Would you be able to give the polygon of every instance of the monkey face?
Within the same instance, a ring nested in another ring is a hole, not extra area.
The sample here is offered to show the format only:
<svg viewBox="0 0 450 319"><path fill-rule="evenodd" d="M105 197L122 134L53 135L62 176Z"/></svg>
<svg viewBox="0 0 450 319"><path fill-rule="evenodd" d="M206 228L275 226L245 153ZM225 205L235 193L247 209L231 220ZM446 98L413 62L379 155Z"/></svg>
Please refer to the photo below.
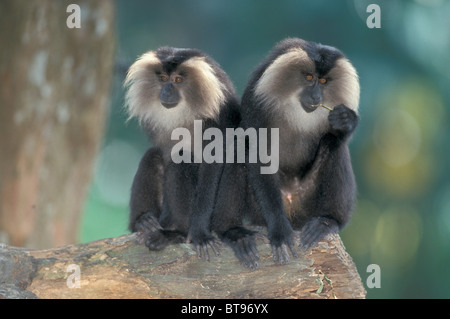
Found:
<svg viewBox="0 0 450 319"><path fill-rule="evenodd" d="M167 108L172 108L178 105L180 99L179 86L181 86L184 78L180 75L175 73L170 75L164 74L159 74L159 80L162 86L159 97L162 105Z"/></svg>
<svg viewBox="0 0 450 319"><path fill-rule="evenodd" d="M296 109L301 113L322 113L313 105L324 104L332 106L343 104L356 111L359 101L359 83L355 69L340 51L332 47L297 39L288 39L278 44L273 53L273 60L266 68L257 82L254 93L270 105L276 105L283 108L293 103L297 105ZM290 109L290 116L294 115Z"/></svg>
<svg viewBox="0 0 450 319"><path fill-rule="evenodd" d="M359 83L356 71L352 65L339 50L335 48L299 39L291 38L280 42L269 55L267 60L256 70L255 75L246 91L255 96L258 101L272 114L276 114L280 119L285 120L290 127L310 132L316 130L322 130L327 128L328 111L324 108L318 108L313 105L325 104L331 107L342 104L356 112L359 104Z"/></svg>
<svg viewBox="0 0 450 319"><path fill-rule="evenodd" d="M216 62L198 50L164 47L154 51L150 51L144 54L130 67L124 84L127 88L126 103L130 117L137 117L143 126L151 130L163 131L171 131L177 127L185 127L192 124L194 120L217 119L218 115L227 98L235 95L232 85L225 73Z"/></svg>
<svg viewBox="0 0 450 319"><path fill-rule="evenodd" d="M305 82L302 90L300 94L300 103L304 110L308 113L315 111L318 108L314 106L323 103L323 93L324 87L327 83L327 79L323 77L318 79L318 76L309 73L305 75Z"/></svg>

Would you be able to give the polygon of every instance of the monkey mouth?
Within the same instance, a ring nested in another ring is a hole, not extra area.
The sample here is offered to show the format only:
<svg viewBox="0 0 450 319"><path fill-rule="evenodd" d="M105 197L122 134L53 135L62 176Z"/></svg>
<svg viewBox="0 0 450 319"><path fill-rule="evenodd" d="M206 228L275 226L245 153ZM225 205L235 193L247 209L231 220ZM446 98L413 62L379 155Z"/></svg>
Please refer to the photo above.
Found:
<svg viewBox="0 0 450 319"><path fill-rule="evenodd" d="M304 110L308 113L314 112L317 108L318 107L313 106L313 104L302 102L301 101L301 105Z"/></svg>
<svg viewBox="0 0 450 319"><path fill-rule="evenodd" d="M313 105L318 104L316 100L311 99L311 98L300 95L299 100L300 103L305 112L309 113L313 112L318 108Z"/></svg>
<svg viewBox="0 0 450 319"><path fill-rule="evenodd" d="M174 108L176 105L177 107L178 101L174 102L166 102L168 101L164 102L162 100L161 103L165 108L171 109L169 108Z"/></svg>

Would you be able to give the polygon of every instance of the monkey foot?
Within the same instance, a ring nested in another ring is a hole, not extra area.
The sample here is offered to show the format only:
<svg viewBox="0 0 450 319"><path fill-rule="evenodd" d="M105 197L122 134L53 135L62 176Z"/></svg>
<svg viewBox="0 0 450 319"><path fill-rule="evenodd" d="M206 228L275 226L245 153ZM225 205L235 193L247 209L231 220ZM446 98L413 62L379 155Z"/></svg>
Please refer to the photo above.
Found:
<svg viewBox="0 0 450 319"><path fill-rule="evenodd" d="M154 214L150 212L145 212L147 213L144 213L136 220L135 229L140 232L151 232L156 231L162 229L161 225L160 225L158 220L154 215Z"/></svg>
<svg viewBox="0 0 450 319"><path fill-rule="evenodd" d="M149 233L146 238L145 245L151 250L160 250L164 249L167 245L174 244L184 243L186 241L186 237L181 233L177 231L165 230L162 229L157 231Z"/></svg>
<svg viewBox="0 0 450 319"><path fill-rule="evenodd" d="M294 258L298 258L298 255L295 249L294 245L291 240L289 243L278 246L272 245L272 250L273 258L275 262L279 262L281 264L285 264L289 262L290 260L288 249L288 247L291 252L291 253Z"/></svg>
<svg viewBox="0 0 450 319"><path fill-rule="evenodd" d="M154 214L150 212L146 212L139 216L140 217L136 220L134 228L136 232L140 233L139 234L136 240L136 243L140 244L144 243L149 233L157 231L161 229L163 229L162 228Z"/></svg>
<svg viewBox="0 0 450 319"><path fill-rule="evenodd" d="M333 233L337 233L339 229L337 222L333 219L325 217L315 217L306 223L301 230L301 234L299 247L305 251L315 246L318 242L324 238L329 234Z"/></svg>
<svg viewBox="0 0 450 319"><path fill-rule="evenodd" d="M220 256L220 250L218 245L220 245L220 242L215 239L211 239L209 240L204 241L201 243L193 244L196 250L198 258L200 259L204 258L205 260L209 262L210 260L209 252L209 248L211 248L216 256Z"/></svg>
<svg viewBox="0 0 450 319"><path fill-rule="evenodd" d="M259 254L258 254L254 237L255 232L242 227L235 227L227 231L221 236L223 241L229 245L233 250L235 254L239 261L243 263L245 267L252 269L256 269L258 266Z"/></svg>

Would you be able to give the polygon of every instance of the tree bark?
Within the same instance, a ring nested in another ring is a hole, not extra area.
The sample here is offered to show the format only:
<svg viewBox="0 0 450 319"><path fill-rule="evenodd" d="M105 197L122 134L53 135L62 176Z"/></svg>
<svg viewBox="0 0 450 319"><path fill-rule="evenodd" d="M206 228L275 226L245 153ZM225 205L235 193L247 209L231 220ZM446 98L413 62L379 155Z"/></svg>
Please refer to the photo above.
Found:
<svg viewBox="0 0 450 319"><path fill-rule="evenodd" d="M115 238L45 250L27 250L4 246L0 251L0 293L0 298L101 298L350 298L364 298L366 293L351 257L347 253L338 235L331 235L310 251L284 265L273 264L270 246L266 240L257 239L261 259L259 267L255 270L248 270L239 263L228 246L222 246L220 257L212 257L209 263L197 258L195 251L187 244L173 245L160 252L149 251L146 247L135 243L136 234L129 234ZM68 288L76 286L79 282L79 288Z"/></svg>
<svg viewBox="0 0 450 319"><path fill-rule="evenodd" d="M34 0L1 0L0 8L0 118L0 240L15 246L24 246L32 248L47 248L77 242L78 224L97 152L102 138L107 113L108 99L114 59L114 13L112 1L96 1L82 0L76 1L81 10L81 28L69 28L66 22L71 13L65 12L72 1Z"/></svg>

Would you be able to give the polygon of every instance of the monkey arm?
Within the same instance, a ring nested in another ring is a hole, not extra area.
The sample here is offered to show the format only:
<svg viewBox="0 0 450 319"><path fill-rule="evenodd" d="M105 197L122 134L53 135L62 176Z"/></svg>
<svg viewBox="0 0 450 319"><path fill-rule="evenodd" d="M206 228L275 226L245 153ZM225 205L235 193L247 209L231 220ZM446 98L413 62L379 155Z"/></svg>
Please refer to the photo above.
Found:
<svg viewBox="0 0 450 319"><path fill-rule="evenodd" d="M209 262L209 258L208 247L212 248L216 256L219 255L219 251L215 243L215 239L211 233L211 219L217 195L218 188L224 167L224 163L202 163L200 166L196 190L196 194L193 205L193 212L189 229L188 239L195 247L199 258L201 259L203 251L203 258Z"/></svg>
<svg viewBox="0 0 450 319"><path fill-rule="evenodd" d="M316 157L312 166L308 173L302 180L302 184L315 185L315 191L304 200L303 206L307 215L312 216L302 228L300 246L305 250L312 247L330 233L337 233L349 220L355 199L356 187L347 142L358 123L358 118L355 112L340 104L329 114L330 132L324 135L320 142Z"/></svg>
<svg viewBox="0 0 450 319"><path fill-rule="evenodd" d="M162 189L164 170L162 154L160 148L152 147L146 152L141 160L133 181L130 199L130 208L129 227L130 231L144 233L161 228L158 221L161 211L162 193Z"/></svg>

